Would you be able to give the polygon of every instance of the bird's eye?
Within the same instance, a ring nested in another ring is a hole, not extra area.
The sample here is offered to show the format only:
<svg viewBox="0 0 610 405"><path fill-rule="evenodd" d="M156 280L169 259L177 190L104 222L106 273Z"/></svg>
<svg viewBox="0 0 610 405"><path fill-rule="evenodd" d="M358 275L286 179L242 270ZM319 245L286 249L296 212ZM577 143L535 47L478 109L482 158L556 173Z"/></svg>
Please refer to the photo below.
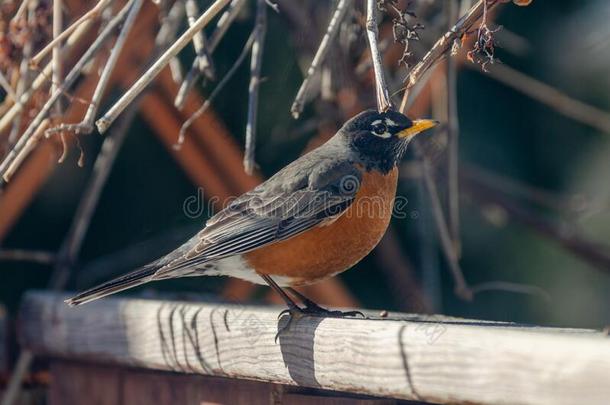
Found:
<svg viewBox="0 0 610 405"><path fill-rule="evenodd" d="M387 128L385 124L377 124L373 126L373 129L374 133L378 135L382 135L387 132Z"/></svg>

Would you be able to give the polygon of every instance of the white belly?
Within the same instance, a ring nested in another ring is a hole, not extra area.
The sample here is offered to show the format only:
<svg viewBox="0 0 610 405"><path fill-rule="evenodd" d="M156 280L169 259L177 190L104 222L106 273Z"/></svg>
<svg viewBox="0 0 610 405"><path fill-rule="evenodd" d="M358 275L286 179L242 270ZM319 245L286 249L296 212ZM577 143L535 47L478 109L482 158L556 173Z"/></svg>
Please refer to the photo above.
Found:
<svg viewBox="0 0 610 405"><path fill-rule="evenodd" d="M255 284L266 285L266 282L252 269L241 255L237 255L215 261L211 263L207 263L199 269L203 271L198 275L211 276L228 276L248 281ZM287 287L291 285L292 279L293 278L284 276L275 275L271 277L280 287Z"/></svg>

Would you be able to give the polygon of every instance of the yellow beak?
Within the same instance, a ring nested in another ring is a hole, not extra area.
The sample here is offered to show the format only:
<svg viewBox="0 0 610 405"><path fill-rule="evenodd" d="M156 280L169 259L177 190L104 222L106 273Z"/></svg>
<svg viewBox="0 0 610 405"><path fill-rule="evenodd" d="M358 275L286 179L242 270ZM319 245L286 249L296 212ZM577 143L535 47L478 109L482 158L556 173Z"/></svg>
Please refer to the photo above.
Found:
<svg viewBox="0 0 610 405"><path fill-rule="evenodd" d="M396 134L400 138L410 138L416 135L421 132L434 127L440 123L436 120L424 119L413 120L413 124L412 126L401 131Z"/></svg>

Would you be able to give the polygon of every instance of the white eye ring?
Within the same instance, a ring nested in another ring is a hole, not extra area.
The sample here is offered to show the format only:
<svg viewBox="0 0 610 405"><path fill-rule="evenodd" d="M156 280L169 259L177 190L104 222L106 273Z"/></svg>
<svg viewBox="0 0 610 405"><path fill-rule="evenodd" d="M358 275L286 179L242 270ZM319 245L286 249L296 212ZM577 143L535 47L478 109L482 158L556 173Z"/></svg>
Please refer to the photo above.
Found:
<svg viewBox="0 0 610 405"><path fill-rule="evenodd" d="M391 137L391 134L387 131L387 127L386 125L382 123L378 123L378 124L373 125L373 130L370 132L374 135L385 139Z"/></svg>

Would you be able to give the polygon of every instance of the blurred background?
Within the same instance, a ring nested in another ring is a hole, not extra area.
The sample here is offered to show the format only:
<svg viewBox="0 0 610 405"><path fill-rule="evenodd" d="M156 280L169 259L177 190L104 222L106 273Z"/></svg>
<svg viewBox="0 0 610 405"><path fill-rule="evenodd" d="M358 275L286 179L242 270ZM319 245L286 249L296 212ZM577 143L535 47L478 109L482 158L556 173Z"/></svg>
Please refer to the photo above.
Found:
<svg viewBox="0 0 610 405"><path fill-rule="evenodd" d="M423 179L420 159L409 152L402 168L398 195L407 199L379 247L359 264L336 279L304 291L322 304L442 314L461 317L573 327L603 328L610 320L610 112L610 4L605 1L534 1L524 8L508 2L493 9L487 22L495 37L494 64L473 63L466 57L476 33L469 34L455 59L459 148L459 238L454 239L464 276L474 294L471 300L458 298L448 260L439 238L438 213ZM189 129L181 149L174 148L180 126L203 103L234 64L254 26L255 2L247 1L212 56L217 79L198 79L182 108L173 107L179 83L166 70L141 99L130 120L120 119L106 135L67 136L67 154L63 163L56 163L63 150L57 137L42 141L0 195L0 301L13 316L25 290L47 288L51 282L68 290L85 289L161 256L191 236L229 197L239 195L333 134L346 119L363 109L376 106L361 3L347 13L333 49L315 80L304 112L296 121L289 110L329 21L335 1L278 1L279 14L269 8L262 62L254 175L245 174L241 163L248 107L249 55L212 102L210 107ZM159 18L158 7L146 1L138 18L151 20L129 39L99 112L104 112L150 63ZM279 302L268 289L222 278L199 277L153 283L128 293L154 296L163 290L179 297L202 294L238 301ZM71 255L65 244L74 243L74 219L84 196L89 195L95 162L105 139L124 126L127 130L84 232ZM408 65L413 66L449 26L450 1L421 0L396 3L401 10L411 10L424 28L416 30L421 40L409 42ZM432 71L409 112L412 117L430 117L448 123L448 63L442 62ZM419 140L429 162L445 217L449 216L447 124ZM394 43L392 32L394 13L380 13L380 43L394 100L400 103L402 81L409 71L399 62L403 45ZM70 22L92 5L67 1L64 19ZM190 45L178 57L184 71L188 71L195 54ZM77 90L73 94L88 100L92 90ZM462 0L458 8L466 11L473 2ZM173 5L169 1L160 8L167 14ZM215 24L209 25L205 34L213 36ZM65 97L64 107L79 103ZM104 61L110 46L99 53ZM65 279L53 282L53 272ZM187 28L183 17L178 33ZM76 86L87 84L84 76Z"/></svg>

